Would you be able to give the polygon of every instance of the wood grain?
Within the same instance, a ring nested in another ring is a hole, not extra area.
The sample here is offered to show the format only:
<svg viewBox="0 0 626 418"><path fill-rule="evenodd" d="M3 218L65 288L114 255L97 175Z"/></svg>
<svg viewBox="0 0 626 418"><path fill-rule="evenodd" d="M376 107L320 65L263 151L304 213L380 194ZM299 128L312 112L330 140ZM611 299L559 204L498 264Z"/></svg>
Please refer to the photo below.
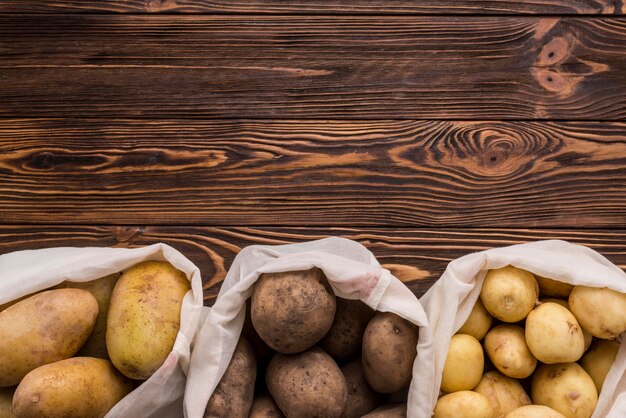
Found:
<svg viewBox="0 0 626 418"><path fill-rule="evenodd" d="M623 2L616 0L543 0L539 1L525 0L422 0L418 1L402 0L387 0L383 2L370 0L327 0L323 1L261 0L225 0L219 1L197 0L115 0L93 1L75 0L69 1L47 0L0 0L0 13L252 13L337 14L464 14L506 14L510 13L547 14L620 14L624 12Z"/></svg>
<svg viewBox="0 0 626 418"><path fill-rule="evenodd" d="M506 229L442 229L438 230L405 228L401 229L365 228L223 228L182 226L174 227L57 226L17 226L0 226L0 254L19 250L65 246L101 246L134 247L164 242L178 249L201 269L205 291L205 300L208 305L212 304L223 279L235 256L242 247L255 244L270 245L284 244L324 238L328 236L341 236L360 242L373 252L381 264L406 283L413 292L420 296L430 287L443 272L450 261L466 254L491 248L544 239L561 239L589 246L598 251L622 268L626 268L626 230L618 229L610 231L598 230L576 231L571 230L527 229L514 230Z"/></svg>
<svg viewBox="0 0 626 418"><path fill-rule="evenodd" d="M0 45L0 117L110 116L235 118L462 119L620 120L626 117L626 19L616 18L457 17L381 16L369 17L259 16L154 16L94 15L22 16L4 15L0 21Z"/></svg>
<svg viewBox="0 0 626 418"><path fill-rule="evenodd" d="M343 226L510 227L623 227L626 216L626 123L571 122L567 123L435 121L208 121L186 120L27 119L0 121L0 224L166 224L302 226Z"/></svg>

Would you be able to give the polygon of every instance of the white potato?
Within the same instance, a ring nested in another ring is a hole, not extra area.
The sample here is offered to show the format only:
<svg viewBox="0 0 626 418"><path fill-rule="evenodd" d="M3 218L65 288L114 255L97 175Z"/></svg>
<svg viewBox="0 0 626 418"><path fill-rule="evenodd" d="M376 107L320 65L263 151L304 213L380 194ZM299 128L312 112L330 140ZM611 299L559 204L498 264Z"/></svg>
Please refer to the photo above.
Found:
<svg viewBox="0 0 626 418"><path fill-rule="evenodd" d="M581 361L581 365L590 376L595 385L599 394L605 379L614 361L619 349L619 342L608 340L598 340L583 357Z"/></svg>
<svg viewBox="0 0 626 418"><path fill-rule="evenodd" d="M508 377L497 371L491 371L484 374L480 382L474 389L475 392L485 395L489 400L494 409L496 418L501 418L513 410L522 406L531 404L531 400L520 383L515 379Z"/></svg>
<svg viewBox="0 0 626 418"><path fill-rule="evenodd" d="M566 418L565 416L551 408L541 405L528 405L515 409L508 414L503 418Z"/></svg>
<svg viewBox="0 0 626 418"><path fill-rule="evenodd" d="M487 274L484 281L480 296L483 303L488 312L496 318L502 321L512 323L523 320L534 307L539 295L538 285L532 273L509 265L500 269L490 270Z"/></svg>
<svg viewBox="0 0 626 418"><path fill-rule="evenodd" d="M452 393L439 398L435 406L433 418L495 418L495 413L489 401L484 395L470 391L461 391Z"/></svg>
<svg viewBox="0 0 626 418"><path fill-rule="evenodd" d="M463 325L457 332L457 334L464 334L471 335L479 341L483 339L491 326L494 318L488 312L479 298L476 302L468 318Z"/></svg>
<svg viewBox="0 0 626 418"><path fill-rule="evenodd" d="M598 338L607 339L614 339L620 334L626 331L626 294L622 293L606 288L598 288L582 286L575 286L569 298L569 304L572 312L582 327L594 336Z"/></svg>
<svg viewBox="0 0 626 418"><path fill-rule="evenodd" d="M474 337L464 334L457 334L452 337L442 375L441 390L448 393L471 389L475 387L482 377L484 366L484 353L481 345Z"/></svg>
<svg viewBox="0 0 626 418"><path fill-rule="evenodd" d="M551 302L556 303L566 308L571 312L568 301L563 299L555 298L547 298L543 299L539 299L541 303ZM593 340L593 336L589 333L581 326L581 330L583 334L585 343L585 352L589 348Z"/></svg>
<svg viewBox="0 0 626 418"><path fill-rule="evenodd" d="M530 376L535 369L537 361L527 346L524 334L524 329L516 325L508 325L503 325L497 326L490 330L485 337L484 342L485 351L498 370L507 376L520 379Z"/></svg>

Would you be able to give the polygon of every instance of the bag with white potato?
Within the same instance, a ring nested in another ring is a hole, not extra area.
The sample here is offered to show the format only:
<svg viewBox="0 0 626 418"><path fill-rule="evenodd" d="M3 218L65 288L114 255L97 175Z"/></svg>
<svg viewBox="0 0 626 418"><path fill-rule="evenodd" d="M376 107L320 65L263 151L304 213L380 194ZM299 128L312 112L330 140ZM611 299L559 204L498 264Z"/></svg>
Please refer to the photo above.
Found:
<svg viewBox="0 0 626 418"><path fill-rule="evenodd" d="M399 280L381 266L371 252L358 243L343 238L329 238L316 241L289 245L268 246L256 245L245 248L237 255L222 285L216 301L200 329L192 355L185 396L185 415L189 418L226 416L230 417L281 416L291 417L324 416L364 416L374 409L381 408L381 416L405 416L417 418L414 400L421 384L413 376L418 362L415 358L418 335L430 332L425 314L416 296ZM388 393L393 395L376 394L372 388Z"/></svg>
<svg viewBox="0 0 626 418"><path fill-rule="evenodd" d="M16 416L103 416L107 418L164 417L182 417L184 388L191 354L191 345L197 331L203 304L202 282L199 269L177 250L164 243L138 248L77 248L63 247L13 252L0 256L0 350L5 359L0 361L0 387L14 386L19 382L16 391L0 388L8 404L13 397L13 409ZM138 352L143 355L137 362L132 357ZM116 345L116 357L109 343ZM117 325L112 329L112 317Z"/></svg>
<svg viewBox="0 0 626 418"><path fill-rule="evenodd" d="M433 364L419 363L414 378L424 381L430 377L430 369L434 370L434 381L422 395L417 406L419 416L440 418L453 417L521 417L616 418L626 416L626 345L622 341L626 327L626 274L604 257L589 248L558 240L548 240L488 250L467 255L451 262L439 280L420 300L425 308L433 333L420 336L418 350L434 350Z"/></svg>

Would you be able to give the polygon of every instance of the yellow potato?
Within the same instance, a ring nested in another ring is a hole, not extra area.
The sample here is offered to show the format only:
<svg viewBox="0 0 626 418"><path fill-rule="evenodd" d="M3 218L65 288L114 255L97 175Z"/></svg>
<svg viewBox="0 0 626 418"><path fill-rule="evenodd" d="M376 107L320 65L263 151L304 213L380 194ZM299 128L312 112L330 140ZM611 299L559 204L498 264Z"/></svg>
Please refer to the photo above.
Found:
<svg viewBox="0 0 626 418"><path fill-rule="evenodd" d="M135 379L147 379L160 367L172 350L179 329L182 300L191 286L185 275L167 262L155 261L148 261L133 266L120 277L113 291L109 308L106 337L107 350L114 365L128 377Z"/></svg>
<svg viewBox="0 0 626 418"><path fill-rule="evenodd" d="M484 367L484 353L481 345L474 337L464 334L456 334L451 339L442 375L441 390L448 393L473 389L481 379Z"/></svg>
<svg viewBox="0 0 626 418"><path fill-rule="evenodd" d="M590 375L596 387L598 393L600 393L602 387L605 379L615 359L620 346L616 341L598 340L585 354L581 360L581 365L586 372Z"/></svg>
<svg viewBox="0 0 626 418"><path fill-rule="evenodd" d="M525 405L530 405L532 402L522 386L517 380L504 375L497 371L491 371L484 374L480 382L473 390L487 397L494 410L496 418L501 418L515 409Z"/></svg>
<svg viewBox="0 0 626 418"><path fill-rule="evenodd" d="M271 397L267 395L263 395L258 397L254 399L248 418L284 418L284 416L274 401Z"/></svg>
<svg viewBox="0 0 626 418"><path fill-rule="evenodd" d="M491 326L493 321L493 317L489 313L484 306L480 298L479 298L475 304L468 318L463 325L457 332L457 334L464 334L471 335L479 341L483 339Z"/></svg>
<svg viewBox="0 0 626 418"><path fill-rule="evenodd" d="M535 404L548 406L569 418L590 418L597 404L598 397L594 382L581 366L576 363L563 363L551 365L540 365L533 376L531 384L531 396Z"/></svg>
<svg viewBox="0 0 626 418"><path fill-rule="evenodd" d="M496 318L502 321L512 323L523 320L534 307L539 295L537 282L532 273L509 265L500 269L490 270L487 274L484 281L480 296L483 303L488 312Z"/></svg>
<svg viewBox="0 0 626 418"><path fill-rule="evenodd" d="M89 291L94 296L98 303L99 313L93 330L88 339L76 355L87 357L109 358L106 346L106 331L108 311L112 292L115 285L120 276L119 272L88 282L64 282L65 287L70 288L77 288Z"/></svg>
<svg viewBox="0 0 626 418"><path fill-rule="evenodd" d="M516 409L507 414L504 418L566 418L565 416L549 407L541 405L528 405Z"/></svg>
<svg viewBox="0 0 626 418"><path fill-rule="evenodd" d="M12 405L12 401L14 392L14 388L0 388L0 418L15 418L15 415L11 412Z"/></svg>
<svg viewBox="0 0 626 418"><path fill-rule="evenodd" d="M585 348L585 339L581 328L573 314L567 308L556 303L549 302L541 304L530 312L525 322L525 338L529 349L536 359L547 364L565 363L577 361L583 355Z"/></svg>
<svg viewBox="0 0 626 418"><path fill-rule="evenodd" d="M542 303L551 302L559 304L567 309L571 312L568 301L563 299L553 298L546 298L539 301ZM585 345L584 350L586 351L590 346L592 342L593 336L589 333L583 328L581 327L582 332L584 337Z"/></svg>
<svg viewBox="0 0 626 418"><path fill-rule="evenodd" d="M27 374L17 388L13 400L13 411L17 418L45 417L50 418L98 418L102 417L125 396L134 389L134 383L126 378L114 368L110 361L104 359L84 357L75 357L39 367Z"/></svg>
<svg viewBox="0 0 626 418"><path fill-rule="evenodd" d="M500 325L490 330L485 337L484 342L485 351L498 370L507 376L520 379L530 376L535 369L537 362L536 358L532 354L527 346L524 334L524 329L516 325Z"/></svg>
<svg viewBox="0 0 626 418"><path fill-rule="evenodd" d="M495 412L487 397L478 393L470 391L461 391L452 393L439 398L435 406L433 418L496 418Z"/></svg>
<svg viewBox="0 0 626 418"><path fill-rule="evenodd" d="M569 297L569 304L572 312L582 327L595 337L605 339L613 339L622 333L626 331L626 293L622 293L606 288L598 288L582 286L575 286Z"/></svg>
<svg viewBox="0 0 626 418"><path fill-rule="evenodd" d="M539 288L541 294L545 296L557 298L568 298L574 286L570 284L556 280L547 278L541 276L535 275Z"/></svg>
<svg viewBox="0 0 626 418"><path fill-rule="evenodd" d="M60 289L38 293L0 312L0 387L15 386L30 371L40 366L73 356L84 343L93 329L98 312L98 303L89 292L79 289Z"/></svg>

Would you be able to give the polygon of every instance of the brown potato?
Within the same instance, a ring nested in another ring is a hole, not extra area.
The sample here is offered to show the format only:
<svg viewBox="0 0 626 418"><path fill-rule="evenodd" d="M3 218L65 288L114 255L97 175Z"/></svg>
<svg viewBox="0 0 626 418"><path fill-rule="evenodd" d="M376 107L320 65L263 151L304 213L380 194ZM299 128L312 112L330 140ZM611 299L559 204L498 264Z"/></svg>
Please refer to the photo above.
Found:
<svg viewBox="0 0 626 418"><path fill-rule="evenodd" d="M12 402L13 396L15 389L13 388L0 388L0 418L15 418L15 416L12 412Z"/></svg>
<svg viewBox="0 0 626 418"><path fill-rule="evenodd" d="M491 270L486 274L480 296L483 303L488 312L496 318L504 322L513 323L523 320L534 307L539 295L539 290L537 282L532 273L510 265L502 268Z"/></svg>
<svg viewBox="0 0 626 418"><path fill-rule="evenodd" d="M108 411L134 388L133 382L122 375L112 364L109 360L85 357L74 357L39 367L27 374L17 388L13 400L13 411L17 418L45 417L50 418L95 418L104 417Z"/></svg>
<svg viewBox="0 0 626 418"><path fill-rule="evenodd" d="M531 400L518 380L509 377L497 371L491 371L484 374L481 380L473 390L487 397L494 409L496 418L502 418L508 413L522 406L532 404Z"/></svg>
<svg viewBox="0 0 626 418"><path fill-rule="evenodd" d="M98 312L98 304L94 297L87 291L79 289L60 289L38 293L0 312L0 387L15 386L29 372L40 366L73 356L88 338L94 326Z"/></svg>
<svg viewBox="0 0 626 418"><path fill-rule="evenodd" d="M284 416L272 398L268 395L262 395L254 399L252 405L248 418L284 418Z"/></svg>
<svg viewBox="0 0 626 418"><path fill-rule="evenodd" d="M250 345L245 338L240 337L230 362L222 378L209 399L204 415L205 418L247 418L252 405L257 368L255 355Z"/></svg>
<svg viewBox="0 0 626 418"><path fill-rule="evenodd" d="M480 298L476 302L468 318L462 327L457 332L457 334L465 334L470 335L479 341L482 340L492 325L493 318L485 308Z"/></svg>
<svg viewBox="0 0 626 418"><path fill-rule="evenodd" d="M367 414L361 418L406 418L407 412L407 406L405 402L401 404L393 404L382 406Z"/></svg>
<svg viewBox="0 0 626 418"><path fill-rule="evenodd" d="M362 347L362 341L364 332L375 311L359 300L349 300L341 298L337 298L337 303L335 317L330 329L320 342L321 347L338 362L346 361L354 358L358 356Z"/></svg>
<svg viewBox="0 0 626 418"><path fill-rule="evenodd" d="M333 359L320 348L315 347L305 352L293 355L276 354L269 364L266 377L266 382L270 393L283 413L288 418L340 418L347 401L347 385L346 380L341 371Z"/></svg>
<svg viewBox="0 0 626 418"><path fill-rule="evenodd" d="M416 348L418 339L419 327L393 313L385 312L377 312L375 316L371 319L364 333L362 351L362 359L364 375L372 388L376 391L382 393L391 393L396 392L406 387L411 383L413 364L417 353Z"/></svg>
<svg viewBox="0 0 626 418"><path fill-rule="evenodd" d="M341 418L358 418L374 410L382 402L382 396L371 388L367 382L363 373L361 359L358 359L346 365L341 369L347 382L348 392L346 407Z"/></svg>
<svg viewBox="0 0 626 418"><path fill-rule="evenodd" d="M507 376L520 379L525 378L531 375L535 369L537 361L530 351L525 341L524 329L516 325L507 325L498 326L491 329L487 334L484 340L484 346L489 358L500 372Z"/></svg>
<svg viewBox="0 0 626 418"><path fill-rule="evenodd" d="M334 317L336 306L336 298L323 272L318 267L309 270L279 273L267 273L260 276L254 287L251 299L251 316L254 327L261 338L273 349L284 354L292 354L304 351L320 341L331 327Z"/></svg>
<svg viewBox="0 0 626 418"><path fill-rule="evenodd" d="M539 288L541 295L556 298L568 298L570 294L574 287L573 285L555 280L536 275L535 275Z"/></svg>

